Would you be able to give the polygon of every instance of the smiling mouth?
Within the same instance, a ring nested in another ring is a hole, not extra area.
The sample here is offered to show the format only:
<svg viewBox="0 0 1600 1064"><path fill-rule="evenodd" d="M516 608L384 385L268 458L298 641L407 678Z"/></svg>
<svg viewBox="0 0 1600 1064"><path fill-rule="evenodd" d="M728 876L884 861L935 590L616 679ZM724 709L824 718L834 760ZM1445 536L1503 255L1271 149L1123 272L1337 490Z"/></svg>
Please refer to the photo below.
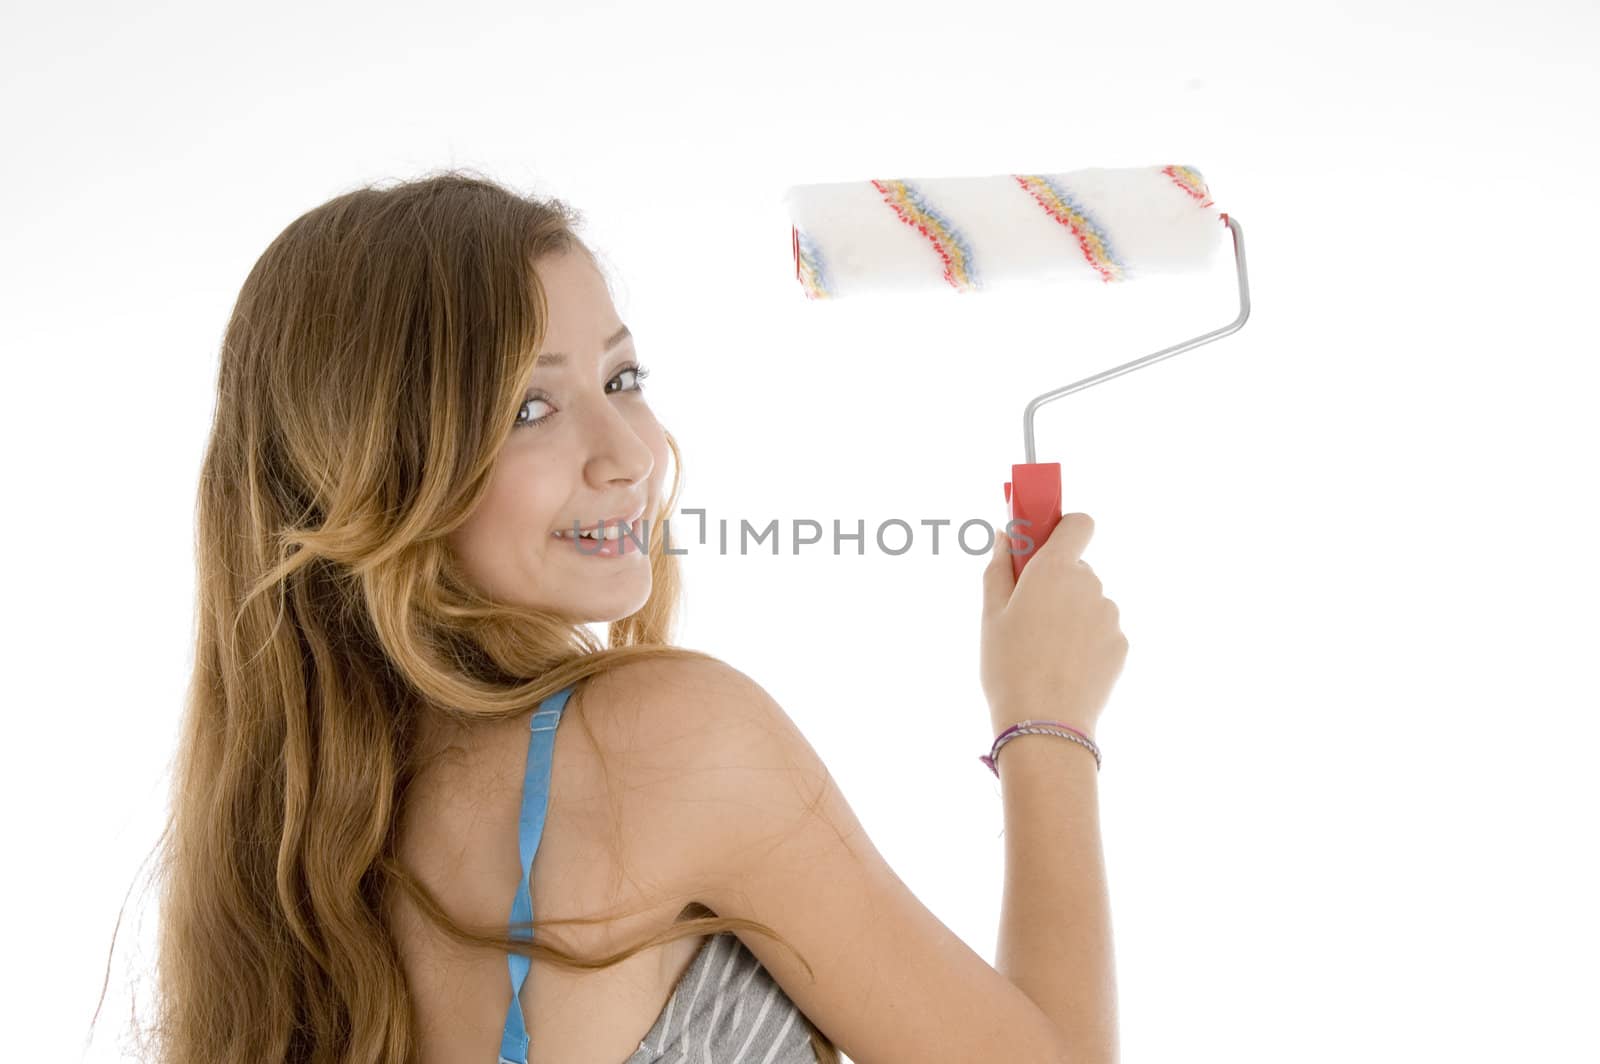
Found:
<svg viewBox="0 0 1600 1064"><path fill-rule="evenodd" d="M606 519L597 526L576 532L571 529L559 529L552 532L552 536L569 540L578 539L593 541L614 541L633 531L643 517L646 507L641 506L639 510L630 517Z"/></svg>

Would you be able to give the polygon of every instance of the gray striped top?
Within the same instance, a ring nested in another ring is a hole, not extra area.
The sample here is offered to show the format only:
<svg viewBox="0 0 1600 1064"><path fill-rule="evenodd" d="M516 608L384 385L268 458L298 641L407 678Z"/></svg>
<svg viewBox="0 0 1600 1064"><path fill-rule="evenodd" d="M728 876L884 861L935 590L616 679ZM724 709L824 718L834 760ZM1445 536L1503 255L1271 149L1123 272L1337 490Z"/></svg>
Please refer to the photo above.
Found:
<svg viewBox="0 0 1600 1064"><path fill-rule="evenodd" d="M734 932L727 931L709 936L673 990L657 1020L625 1064L677 1064L691 1061L695 1064L817 1064L808 1027L802 1013Z"/></svg>

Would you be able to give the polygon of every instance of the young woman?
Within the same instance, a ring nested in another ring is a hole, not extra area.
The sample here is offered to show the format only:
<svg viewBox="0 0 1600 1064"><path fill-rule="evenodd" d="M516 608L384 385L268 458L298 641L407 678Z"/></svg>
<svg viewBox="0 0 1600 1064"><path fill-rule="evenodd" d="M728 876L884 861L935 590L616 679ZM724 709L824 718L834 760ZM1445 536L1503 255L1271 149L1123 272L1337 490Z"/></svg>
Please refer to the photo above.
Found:
<svg viewBox="0 0 1600 1064"><path fill-rule="evenodd" d="M198 642L162 855L158 1008L148 1040L158 1061L642 1064L664 1060L917 1062L1114 1061L1116 1050L1111 948L1097 824L1095 750L1060 735L1026 735L1003 750L1008 868L996 971L930 913L882 859L817 756L783 709L738 669L670 643L679 577L660 528L677 501L676 446L640 391L645 372L570 209L457 172L345 194L297 218L273 241L247 277L224 335L214 422L198 493ZM1051 718L1090 736L1127 652L1114 608L1080 557L1093 525L1069 514L1014 584L1004 535L986 568L981 676L996 733L1027 718ZM603 544L575 530L621 525L622 537ZM605 645L584 625L607 624Z"/></svg>

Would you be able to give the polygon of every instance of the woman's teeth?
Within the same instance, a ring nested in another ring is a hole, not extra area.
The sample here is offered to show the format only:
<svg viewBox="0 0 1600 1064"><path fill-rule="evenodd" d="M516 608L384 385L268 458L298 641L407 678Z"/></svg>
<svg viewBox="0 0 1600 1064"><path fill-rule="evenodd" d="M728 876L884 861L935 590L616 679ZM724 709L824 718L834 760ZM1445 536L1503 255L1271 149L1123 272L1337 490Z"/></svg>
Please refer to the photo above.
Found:
<svg viewBox="0 0 1600 1064"><path fill-rule="evenodd" d="M597 540L602 538L613 540L619 538L623 531L621 524L613 524L606 527L602 533L587 531L576 534L583 538ZM560 530L553 534L566 538L574 538L574 533L569 530Z"/></svg>

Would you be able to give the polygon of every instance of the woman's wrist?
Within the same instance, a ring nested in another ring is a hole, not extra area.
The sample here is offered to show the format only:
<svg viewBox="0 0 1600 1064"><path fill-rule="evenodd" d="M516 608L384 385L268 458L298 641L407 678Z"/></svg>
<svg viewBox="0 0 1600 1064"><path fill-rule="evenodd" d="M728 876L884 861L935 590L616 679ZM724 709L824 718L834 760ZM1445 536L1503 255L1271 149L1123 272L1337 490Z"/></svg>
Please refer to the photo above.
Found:
<svg viewBox="0 0 1600 1064"><path fill-rule="evenodd" d="M988 754L981 755L979 760L998 776L998 760L1001 750L1016 740L1031 735L1051 735L1081 746L1092 755L1098 772L1101 763L1101 754L1097 744L1082 730L1060 721L1041 719L1024 719L1001 730L995 738Z"/></svg>

